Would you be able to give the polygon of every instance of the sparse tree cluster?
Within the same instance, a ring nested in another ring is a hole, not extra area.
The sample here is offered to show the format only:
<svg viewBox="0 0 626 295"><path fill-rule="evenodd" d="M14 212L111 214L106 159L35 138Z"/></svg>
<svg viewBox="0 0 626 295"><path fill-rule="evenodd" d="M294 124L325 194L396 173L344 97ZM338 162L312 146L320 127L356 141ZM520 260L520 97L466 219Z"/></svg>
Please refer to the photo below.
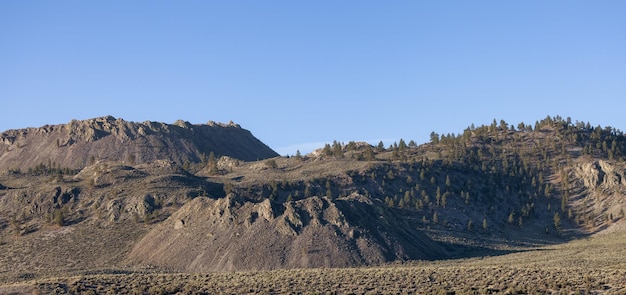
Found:
<svg viewBox="0 0 626 295"><path fill-rule="evenodd" d="M431 133L430 147L419 147L413 140L407 144L402 138L385 149L382 142L370 149L362 149L361 160L384 159L392 160L394 164L383 165L355 178L355 184L367 188L370 195L379 198L389 207L414 211L425 220L433 222L433 210L441 209L441 215L448 216L447 212L470 210L486 213L482 221L483 229L488 230L499 224L523 227L526 221L541 220L545 214L537 208L545 208L552 220L558 212L559 222L550 221L554 227L562 227L562 218L573 219L577 214L568 206L570 190L568 176L563 167L576 155L570 147L581 146L586 147L581 155L593 155L613 159L624 154L624 137L621 131L610 128L590 127L588 123L575 122L556 116L537 121L534 126L523 122L516 125L509 124L503 120L494 120L490 125L477 127L472 124L460 135ZM342 157L349 151L358 151L353 143L343 145L335 141L324 148L323 155ZM500 217L487 213L494 208L505 207L499 209L510 212ZM546 175L560 174L559 186L547 180ZM540 142L533 138L541 134L535 132L553 132L556 136L542 136ZM436 152L437 158L423 157L425 151L431 154ZM379 155L386 152L389 157Z"/></svg>

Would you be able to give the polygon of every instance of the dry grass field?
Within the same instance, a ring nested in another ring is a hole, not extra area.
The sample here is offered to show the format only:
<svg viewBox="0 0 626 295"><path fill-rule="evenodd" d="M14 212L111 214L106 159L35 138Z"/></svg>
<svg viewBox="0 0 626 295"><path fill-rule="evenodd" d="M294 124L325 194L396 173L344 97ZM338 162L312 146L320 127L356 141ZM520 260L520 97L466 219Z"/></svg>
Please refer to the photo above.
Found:
<svg viewBox="0 0 626 295"><path fill-rule="evenodd" d="M63 294L264 294L626 294L626 233L620 229L614 230L609 229L601 234L563 244L537 248L530 248L504 255L440 261L416 261L372 267L333 269L301 269L266 271L199 273L155 273L148 271L120 271L116 274L89 274L43 278L0 287L0 293Z"/></svg>

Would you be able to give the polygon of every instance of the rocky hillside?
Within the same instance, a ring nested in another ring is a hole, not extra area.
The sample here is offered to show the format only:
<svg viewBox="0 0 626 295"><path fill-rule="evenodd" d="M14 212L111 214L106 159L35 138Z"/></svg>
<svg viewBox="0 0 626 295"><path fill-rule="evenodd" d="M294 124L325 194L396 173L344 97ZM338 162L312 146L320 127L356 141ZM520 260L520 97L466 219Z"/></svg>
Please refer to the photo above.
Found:
<svg viewBox="0 0 626 295"><path fill-rule="evenodd" d="M576 221L579 225L583 225L590 229L597 231L605 229L621 221L626 217L625 213L626 207L626 166L622 163L617 164L610 161L599 160L580 163L573 167L572 179L575 183L571 187L578 188L568 200L568 205L572 210L572 212L577 213Z"/></svg>
<svg viewBox="0 0 626 295"><path fill-rule="evenodd" d="M378 264L398 260L433 259L446 257L445 250L380 204L373 204L369 199L356 195L332 201L324 197L312 197L292 202L277 204L267 199L259 203L244 200L230 193L226 198L215 200L207 198L197 198L188 203L146 235L135 247L129 257L133 264L147 264L194 272L291 268L332 267L347 267L359 265Z"/></svg>
<svg viewBox="0 0 626 295"><path fill-rule="evenodd" d="M324 267L342 267L383 263L397 260L434 259L447 257L447 251L379 201L357 194L331 200L324 196L313 196L295 201L279 202L275 200L248 198L232 192L219 180L220 176L210 178L195 176L172 162L161 160L153 163L130 166L119 162L99 162L83 169L75 175L34 175L10 173L0 178L8 186L0 192L0 280L5 275L11 278L52 270L70 272L116 268L150 268L183 271L200 271Z"/></svg>
<svg viewBox="0 0 626 295"><path fill-rule="evenodd" d="M486 126L469 127L460 134L440 135L433 133L431 143L420 145L402 140L388 147L351 142L345 144L336 142L306 156L273 159L232 168L220 178L235 193L250 199L261 200L267 197L276 202L296 201L312 196L325 196L330 199L339 199L356 193L381 202L405 220L437 240L449 243L458 243L486 248L562 241L602 230L623 220L625 207L622 200L626 189L623 176L626 169L624 161L626 138L621 131L608 127L591 127L589 123L576 122L556 116L537 121L534 126L522 123L512 126L503 121Z"/></svg>
<svg viewBox="0 0 626 295"><path fill-rule="evenodd" d="M0 175L0 279L10 281L57 271L72 273L107 269L142 270L210 271L315 267L342 267L403 261L479 256L517 251L526 247L564 242L608 229L623 229L626 186L625 137L621 131L548 116L533 126L521 123L514 128L503 121L486 126L469 127L460 134L439 135L433 132L430 143L420 145L402 140L388 147L351 142L345 144L336 142L306 156L276 157L258 161L241 161L215 150L219 158L191 165L172 157L156 160L140 157L115 161L100 159L79 169L58 169L49 164L29 169L2 168ZM248 133L235 126L192 126L162 125L181 142L191 143L189 135L203 128ZM67 147L61 141L56 149L122 140L112 132L102 137L77 138ZM19 148L27 155L29 148L39 147L25 135L9 141L13 149L4 153L2 159ZM150 145L141 154L159 154ZM147 124L128 123L146 129ZM57 125L51 133L61 134ZM148 140L146 135L133 141Z"/></svg>
<svg viewBox="0 0 626 295"><path fill-rule="evenodd" d="M246 161L253 161L278 156L278 154L257 139L248 131L235 124L221 124L210 122L208 124L196 125L180 120L172 124L146 121L142 123L130 122L109 116L82 121L74 120L67 124L6 131L0 134L0 169L20 169L25 171L46 166L73 169L80 169L97 161L123 161L129 164L149 163L158 160L169 160L180 164L206 162L212 152L216 157L227 156Z"/></svg>

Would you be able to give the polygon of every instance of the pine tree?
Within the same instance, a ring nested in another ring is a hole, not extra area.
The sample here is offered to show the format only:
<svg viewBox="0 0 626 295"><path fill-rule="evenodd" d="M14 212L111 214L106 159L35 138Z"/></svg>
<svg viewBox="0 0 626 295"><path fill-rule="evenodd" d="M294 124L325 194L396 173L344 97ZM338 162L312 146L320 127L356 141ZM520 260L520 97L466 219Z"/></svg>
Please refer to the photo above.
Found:
<svg viewBox="0 0 626 295"><path fill-rule="evenodd" d="M329 199L333 199L332 193L330 180L327 179L326 184L325 186L327 190L326 191L326 195Z"/></svg>
<svg viewBox="0 0 626 295"><path fill-rule="evenodd" d="M406 142L402 139L401 138L398 145L398 149L401 151L404 151L407 147Z"/></svg>
<svg viewBox="0 0 626 295"><path fill-rule="evenodd" d="M554 225L554 227L558 230L562 229L561 228L561 220L560 216L558 212L555 212L553 219Z"/></svg>
<svg viewBox="0 0 626 295"><path fill-rule="evenodd" d="M368 145L367 145L363 154L366 161L371 161L375 160L375 156L373 150L372 152L372 148Z"/></svg>
<svg viewBox="0 0 626 295"><path fill-rule="evenodd" d="M421 196L424 203L424 205L428 205L430 202L429 196L428 195L425 190L422 190L421 192Z"/></svg>
<svg viewBox="0 0 626 295"><path fill-rule="evenodd" d="M449 194L450 193L446 192L442 195L441 202L441 206L444 208L446 208L447 198Z"/></svg>
<svg viewBox="0 0 626 295"><path fill-rule="evenodd" d="M62 209L55 209L53 219L54 224L58 226L63 226L65 222L64 218L65 220L64 214Z"/></svg>
<svg viewBox="0 0 626 295"><path fill-rule="evenodd" d="M430 139L431 143L436 144L440 143L439 142L439 134L437 134L437 133L433 131L430 135Z"/></svg>
<svg viewBox="0 0 626 295"><path fill-rule="evenodd" d="M343 153L342 144L341 144L335 140L334 142L333 140L332 151L332 155L338 157L342 157L343 155Z"/></svg>
<svg viewBox="0 0 626 295"><path fill-rule="evenodd" d="M217 161L216 157L213 151L211 151L208 158L207 169L208 169L208 173L212 175L217 174L218 170Z"/></svg>
<svg viewBox="0 0 626 295"><path fill-rule="evenodd" d="M322 150L322 154L326 156L331 156L333 152L332 151L330 144L327 143Z"/></svg>

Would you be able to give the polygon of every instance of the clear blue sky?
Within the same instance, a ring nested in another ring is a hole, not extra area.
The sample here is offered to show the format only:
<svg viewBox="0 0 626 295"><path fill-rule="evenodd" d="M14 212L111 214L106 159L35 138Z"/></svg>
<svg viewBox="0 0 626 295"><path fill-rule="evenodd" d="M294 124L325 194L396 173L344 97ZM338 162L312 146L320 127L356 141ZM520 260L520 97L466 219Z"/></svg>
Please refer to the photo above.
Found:
<svg viewBox="0 0 626 295"><path fill-rule="evenodd" d="M294 154L297 148L306 153L325 142L359 140L374 142L404 139L426 142L431 131L456 134L471 124L488 124L495 118L512 123L532 123L549 115L559 115L597 125L626 129L626 1L0 1L0 131L110 115L132 121L161 121L171 123L180 118L195 123L236 121L281 154Z"/></svg>

